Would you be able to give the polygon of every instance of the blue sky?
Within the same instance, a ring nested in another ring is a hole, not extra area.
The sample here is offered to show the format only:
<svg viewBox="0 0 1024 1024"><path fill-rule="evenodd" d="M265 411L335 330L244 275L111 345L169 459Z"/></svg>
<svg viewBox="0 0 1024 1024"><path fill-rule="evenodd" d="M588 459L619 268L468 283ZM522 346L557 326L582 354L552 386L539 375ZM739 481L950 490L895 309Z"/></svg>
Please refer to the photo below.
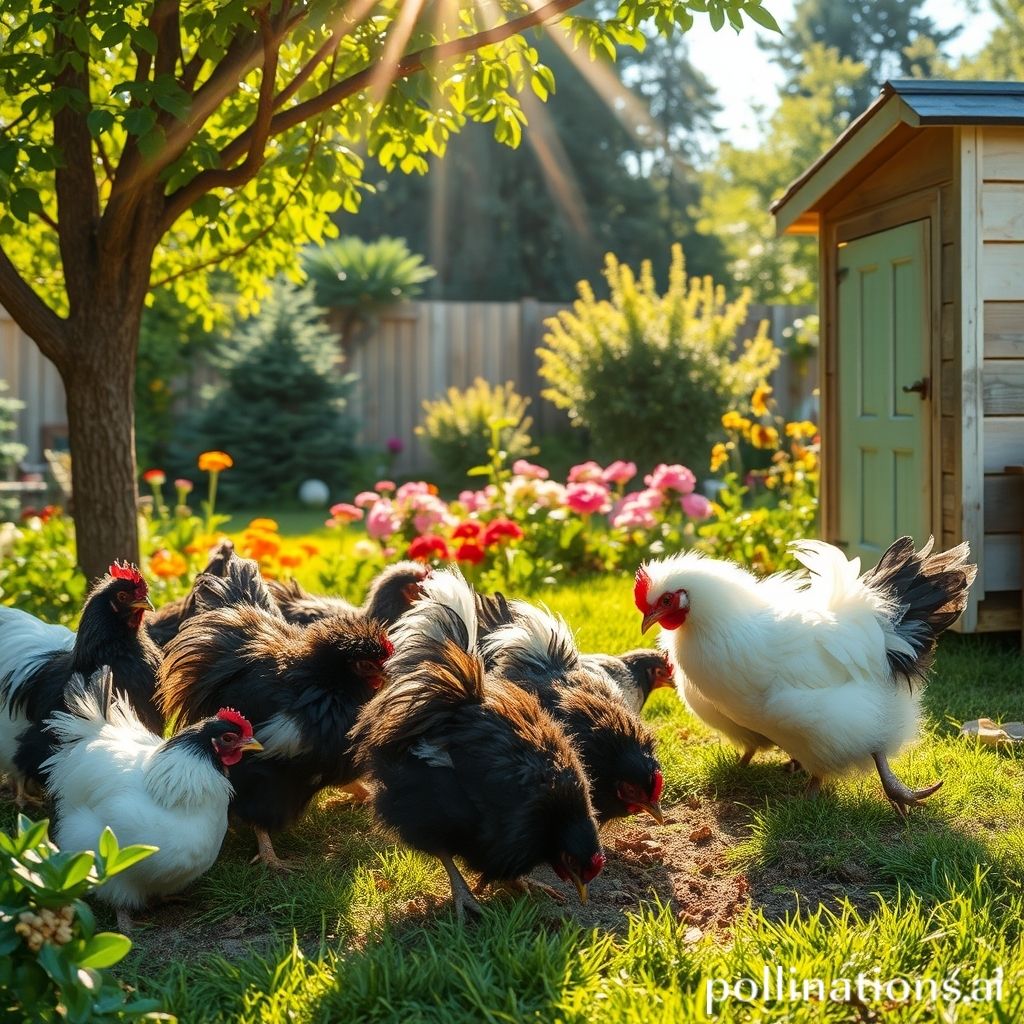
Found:
<svg viewBox="0 0 1024 1024"><path fill-rule="evenodd" d="M756 145L760 137L759 118L753 107L758 104L771 108L781 79L780 74L757 45L757 34L766 35L766 31L752 24L739 35L727 27L715 34L705 18L698 16L696 24L689 34L691 45L691 58L716 88L718 101L725 108L717 119L726 140L745 147ZM966 27L948 48L953 55L975 52L983 45L995 21L984 2L980 12L972 10L966 0L929 0L924 10L943 29L962 23ZM793 12L794 0L763 0L783 28ZM870 7L870 0L864 0L866 7Z"/></svg>

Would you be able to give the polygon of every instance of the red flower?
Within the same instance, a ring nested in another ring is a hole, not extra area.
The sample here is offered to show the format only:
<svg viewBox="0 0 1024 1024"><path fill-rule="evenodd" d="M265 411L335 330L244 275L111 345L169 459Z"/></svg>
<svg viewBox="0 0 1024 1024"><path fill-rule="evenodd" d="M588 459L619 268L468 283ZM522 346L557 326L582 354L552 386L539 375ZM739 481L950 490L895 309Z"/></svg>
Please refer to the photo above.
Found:
<svg viewBox="0 0 1024 1024"><path fill-rule="evenodd" d="M470 540L463 543L456 551L456 560L463 562L467 562L473 565L477 565L483 561L485 557L485 550L480 544L473 540Z"/></svg>
<svg viewBox="0 0 1024 1024"><path fill-rule="evenodd" d="M446 542L439 536L432 534L423 534L412 541L408 548L407 557L426 562L435 557L440 560L447 560L450 556Z"/></svg>
<svg viewBox="0 0 1024 1024"><path fill-rule="evenodd" d="M151 486L158 487L162 486L166 480L166 476L163 470L157 469L149 469L143 475L143 480Z"/></svg>
<svg viewBox="0 0 1024 1024"><path fill-rule="evenodd" d="M476 540L480 535L483 530L482 524L476 521L466 520L458 525L455 529L452 534L453 539L471 539Z"/></svg>
<svg viewBox="0 0 1024 1024"><path fill-rule="evenodd" d="M521 539L525 532L514 522L506 518L498 518L487 524L483 537L483 541L486 546L490 546L500 543L504 537L511 540Z"/></svg>

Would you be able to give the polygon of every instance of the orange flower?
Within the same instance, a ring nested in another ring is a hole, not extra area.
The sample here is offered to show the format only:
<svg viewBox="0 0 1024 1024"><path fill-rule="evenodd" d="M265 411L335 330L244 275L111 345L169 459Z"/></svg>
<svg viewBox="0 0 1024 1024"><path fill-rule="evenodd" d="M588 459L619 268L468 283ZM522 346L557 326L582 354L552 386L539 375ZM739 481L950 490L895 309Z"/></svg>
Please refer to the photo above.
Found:
<svg viewBox="0 0 1024 1024"><path fill-rule="evenodd" d="M221 451L210 451L200 454L198 460L198 468L202 471L206 472L217 473L233 466L233 458L228 454Z"/></svg>
<svg viewBox="0 0 1024 1024"><path fill-rule="evenodd" d="M761 417L767 414L768 410L767 399L771 394L773 389L766 384L761 384L756 389L751 400L751 409L755 416Z"/></svg>
<svg viewBox="0 0 1024 1024"><path fill-rule="evenodd" d="M242 554L246 557L261 561L265 558L275 556L281 548L280 538L274 533L256 530L246 530L242 538L240 546Z"/></svg>
<svg viewBox="0 0 1024 1024"><path fill-rule="evenodd" d="M303 553L294 549L283 550L278 554L277 559L281 566L287 568L294 568L302 564L304 557Z"/></svg>
<svg viewBox="0 0 1024 1024"><path fill-rule="evenodd" d="M179 577L185 574L187 570L187 564L185 560L179 553L165 549L160 549L153 554L149 561L149 568L154 575L164 578Z"/></svg>
<svg viewBox="0 0 1024 1024"><path fill-rule="evenodd" d="M307 542L305 542L300 545L302 549L308 557L314 557L320 554L320 550L317 545Z"/></svg>
<svg viewBox="0 0 1024 1024"><path fill-rule="evenodd" d="M279 528L279 524L275 520L267 518L258 518L251 521L248 528L250 530L277 532Z"/></svg>

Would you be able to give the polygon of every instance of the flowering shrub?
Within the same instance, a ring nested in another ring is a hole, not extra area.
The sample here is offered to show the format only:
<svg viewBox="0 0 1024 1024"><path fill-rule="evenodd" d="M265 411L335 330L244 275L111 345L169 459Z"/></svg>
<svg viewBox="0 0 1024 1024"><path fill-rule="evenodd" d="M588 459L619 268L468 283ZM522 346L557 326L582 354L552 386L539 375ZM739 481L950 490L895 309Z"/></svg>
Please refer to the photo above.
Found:
<svg viewBox="0 0 1024 1024"><path fill-rule="evenodd" d="M819 493L818 426L810 421L788 422L774 414L770 388L763 384L756 389L749 403L749 416L737 411L726 412L721 421L726 437L712 447L710 469L716 473L725 469L720 490L712 507L714 519L700 528L698 547L719 558L728 558L762 573L798 568L787 546L790 541L815 535ZM769 456L766 468L744 470L744 458L755 453Z"/></svg>

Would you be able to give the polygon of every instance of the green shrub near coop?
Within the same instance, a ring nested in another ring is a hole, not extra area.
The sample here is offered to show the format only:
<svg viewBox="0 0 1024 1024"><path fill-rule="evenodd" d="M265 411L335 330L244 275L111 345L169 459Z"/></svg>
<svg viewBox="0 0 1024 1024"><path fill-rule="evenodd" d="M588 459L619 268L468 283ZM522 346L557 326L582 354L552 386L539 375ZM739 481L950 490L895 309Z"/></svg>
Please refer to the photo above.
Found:
<svg viewBox="0 0 1024 1024"><path fill-rule="evenodd" d="M494 386L481 378L477 378L468 389L449 388L444 398L424 402L424 420L416 429L417 434L426 438L428 447L447 484L462 483L469 469L489 463L491 459L489 452L494 442L493 427L497 424L497 434L501 450L510 461L537 453L529 434L533 419L526 415L529 399L517 394L511 381Z"/></svg>
<svg viewBox="0 0 1024 1024"><path fill-rule="evenodd" d="M644 262L638 275L609 253L604 274L609 290L609 299L597 299L590 284L582 281L574 307L547 321L549 331L540 350L541 375L549 384L543 395L565 411L574 425L588 429L596 458L634 458L649 463L701 464L721 415L746 396L778 365L779 354L767 336L765 323L750 340L737 337L749 309L749 290L732 303L710 277L687 279L682 247L674 246L666 292L659 293L650 262Z"/></svg>
<svg viewBox="0 0 1024 1024"><path fill-rule="evenodd" d="M323 319L324 310L314 302L311 287L301 288L278 282L256 316L241 326L231 339L221 345L211 359L221 371L223 382L198 416L192 436L186 438L190 451L213 449L231 452L237 467L223 478L221 494L227 504L236 506L295 501L300 483L313 477L325 481L334 493L351 486L359 465L354 439L357 426L347 407L355 377L344 373L338 337Z"/></svg>

